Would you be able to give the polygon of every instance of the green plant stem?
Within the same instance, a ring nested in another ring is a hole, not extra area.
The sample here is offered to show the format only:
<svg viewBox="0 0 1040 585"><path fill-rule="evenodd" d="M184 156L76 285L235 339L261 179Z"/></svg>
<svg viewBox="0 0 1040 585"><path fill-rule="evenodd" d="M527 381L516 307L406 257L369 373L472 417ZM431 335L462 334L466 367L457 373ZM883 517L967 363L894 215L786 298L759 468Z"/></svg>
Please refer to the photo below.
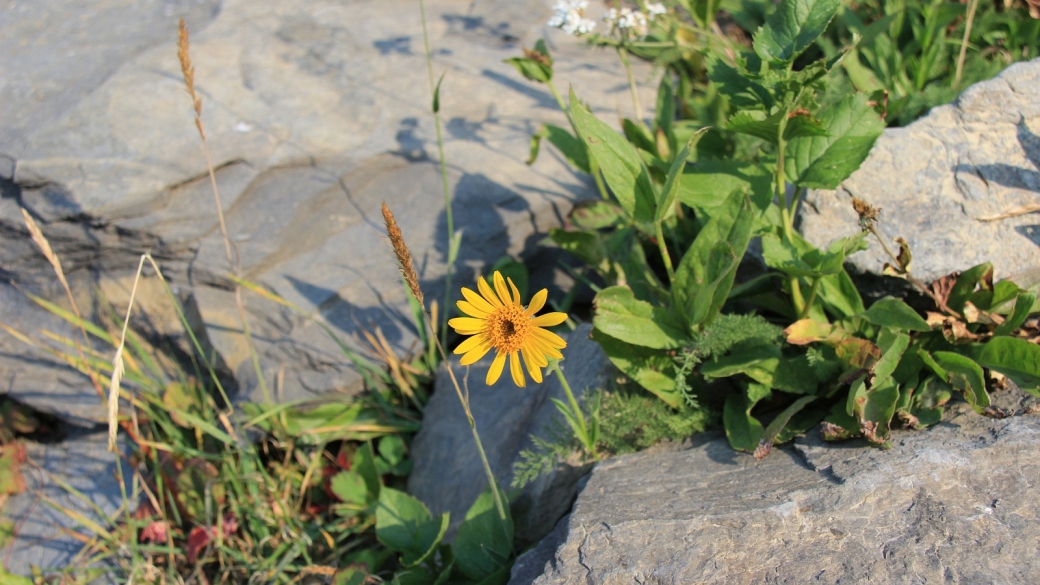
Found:
<svg viewBox="0 0 1040 585"><path fill-rule="evenodd" d="M978 0L971 0L969 4L966 20L965 31L962 40L957 62L952 88L959 88L962 76L964 62L966 57L966 53L974 18L978 4Z"/></svg>
<svg viewBox="0 0 1040 585"><path fill-rule="evenodd" d="M635 112L635 116L638 123L645 126L646 124L643 118L642 112L639 100L637 88L629 57L627 50L623 44L619 44L617 48L618 55L626 70Z"/></svg>
<svg viewBox="0 0 1040 585"><path fill-rule="evenodd" d="M662 226L662 221L655 222L656 234L659 249L666 271L669 281L670 286L674 287L675 276L672 262L664 237Z"/></svg>
<svg viewBox="0 0 1040 585"><path fill-rule="evenodd" d="M593 459L598 461L599 457L595 450L595 445L590 445L590 439L584 415L559 365L559 361L553 361L549 367L549 373L555 372L558 377L567 397L575 418L579 426L580 430L582 443Z"/></svg>
<svg viewBox="0 0 1040 585"><path fill-rule="evenodd" d="M783 138L787 121L786 117L781 120L778 133L777 162L774 186L777 203L780 207L782 219L782 229L785 237L791 241L793 232L793 222L791 217L793 209L789 207L786 197L785 152L786 144ZM798 278L794 276L788 276L787 281L796 314L801 314L806 309Z"/></svg>
<svg viewBox="0 0 1040 585"><path fill-rule="evenodd" d="M442 320L444 324L440 332L442 345L447 346L448 324L450 314L451 284L454 259L450 257L455 235L451 200L441 124L439 112L433 111L440 164L443 194L444 194L449 255L445 278L445 294ZM419 0L420 12L422 23L424 46L429 82L432 97L437 90L434 78L432 63L432 53L430 47L424 4L424 0ZM437 324L433 324L432 332L435 338L438 330Z"/></svg>
<svg viewBox="0 0 1040 585"><path fill-rule="evenodd" d="M813 278L809 294L802 311L799 315L799 319L803 319L807 317L816 298L822 277Z"/></svg>
<svg viewBox="0 0 1040 585"><path fill-rule="evenodd" d="M546 83L557 102L561 110L565 115L575 135L580 139L580 135L574 122L569 109L555 85L550 78ZM601 173L599 166L590 153L589 157L590 170L602 200L609 201L609 197Z"/></svg>

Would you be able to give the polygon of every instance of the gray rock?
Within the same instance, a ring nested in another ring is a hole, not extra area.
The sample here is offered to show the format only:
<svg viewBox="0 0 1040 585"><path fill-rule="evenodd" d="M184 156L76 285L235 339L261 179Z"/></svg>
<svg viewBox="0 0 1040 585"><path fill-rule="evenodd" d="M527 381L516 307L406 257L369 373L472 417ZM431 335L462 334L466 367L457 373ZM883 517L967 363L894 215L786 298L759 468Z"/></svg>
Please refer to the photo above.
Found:
<svg viewBox="0 0 1040 585"><path fill-rule="evenodd" d="M418 263L427 298L443 302L447 231L418 8L412 0L371 2L243 0L194 2L166 0L123 10L119 1L67 2L60 14L22 1L0 10L0 52L17 56L14 68L27 74L0 83L0 96L10 113L0 125L0 173L4 195L0 202L0 263L37 287L54 279L42 257L24 239L19 205L35 214L71 272L84 271L87 289L126 290L139 254L150 250L192 315L192 325L238 382L241 397L257 399L261 394L227 276L229 270L202 151L176 58L176 18L186 15L192 34L191 54L222 205L244 277L296 304L302 315L247 291L243 296L264 378L274 398L290 400L357 391L361 381L340 348L314 321L324 321L349 345L363 354L366 348L355 339L361 329L379 327L400 356L408 352L416 339L394 261L383 239L379 206L385 200L395 212ZM552 0L437 0L426 3L436 73L447 72L440 92L450 187L463 244L452 289L506 253L532 259L538 242L562 220L572 202L594 192L550 147L528 168L529 138L541 121L567 125L546 87L524 81L504 60L545 35L553 51L558 87L571 85L608 120L631 110L624 73L613 54L590 51L575 39L545 26ZM179 337L178 348L191 351L160 287L152 286L137 310L150 316L156 335ZM38 391L29 381L48 376L24 363L11 365L0 386L28 395ZM75 58L56 57L40 28L70 29L57 46ZM545 265L536 276L545 286L570 282L562 272ZM636 64L647 102L652 86L650 64Z"/></svg>
<svg viewBox="0 0 1040 585"><path fill-rule="evenodd" d="M863 165L836 191L810 191L799 211L800 228L808 240L820 247L859 230L857 217L851 206L851 195L883 209L879 228L885 238L905 237L913 254L912 272L924 282L988 261L994 263L996 279L1010 278L1026 287L1040 281L1040 221L1035 213L988 223L979 219L1037 203L1040 186L1040 104L1033 98L1040 90L1040 59L1012 65L995 78L969 87L953 104L936 107L925 117L904 128L886 130ZM878 275L888 258L873 239L868 250L853 255L848 259L859 272Z"/></svg>
<svg viewBox="0 0 1040 585"><path fill-rule="evenodd" d="M488 484L470 429L446 370L438 374L434 393L425 409L422 429L412 442L411 455L414 467L408 481L408 491L426 504L434 514L450 511L452 522L449 534L453 535L468 509ZM495 385L486 388L484 381L491 360L486 358L471 367L468 383L471 409L491 467L501 485L507 487L512 483L514 465L521 450L532 448L531 435L547 440L552 424L566 424L550 399L567 400L556 376L549 377L540 385L529 382L525 389L517 389L506 372ZM577 482L589 469L575 458L558 465L552 472L525 486L512 505L519 548L538 541L553 529L560 517L567 513L577 488ZM586 391L604 387L613 369L606 356L597 344L587 337L592 327L584 323L569 335L562 368L578 401ZM455 369L459 382L463 383L466 372L456 361Z"/></svg>
<svg viewBox="0 0 1040 585"><path fill-rule="evenodd" d="M107 433L85 434L81 433L60 444L47 445L28 443L27 448L30 461L22 467L29 489L24 493L11 497L2 509L3 518L15 524L16 537L8 546L0 550L0 558L7 562L7 569L14 574L29 575L31 565L46 569L63 569L74 565L73 561L83 545L63 532L68 529L92 537L90 532L54 506L68 508L103 526L107 525L106 518L99 518L93 507L97 507L106 515L114 514L124 503L117 473L114 454L107 451ZM68 492L55 481L55 476L80 491L88 502ZM126 493L131 494L131 471L124 462L123 469L126 479Z"/></svg>
<svg viewBox="0 0 1040 585"><path fill-rule="evenodd" d="M1025 414L998 421L978 416L962 405L950 410L945 421L927 430L896 432L889 451L867 448L861 443L827 444L814 432L760 461L733 451L721 434L701 435L690 449L676 452L646 452L623 456L598 464L580 493L567 524L567 535L533 581L526 563L518 565L510 584L595 583L841 583L869 581L883 583L1025 583L1033 581L1040 565L1036 552L1038 515L1035 503L1040 471L1034 456L1040 443L1040 417Z"/></svg>

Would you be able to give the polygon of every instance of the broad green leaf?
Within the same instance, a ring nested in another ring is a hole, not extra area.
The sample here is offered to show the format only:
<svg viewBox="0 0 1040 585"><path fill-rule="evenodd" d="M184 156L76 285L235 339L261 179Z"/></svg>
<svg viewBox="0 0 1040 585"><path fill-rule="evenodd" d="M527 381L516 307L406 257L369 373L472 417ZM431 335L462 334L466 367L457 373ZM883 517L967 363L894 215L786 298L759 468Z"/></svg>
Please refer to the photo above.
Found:
<svg viewBox="0 0 1040 585"><path fill-rule="evenodd" d="M686 165L687 160L696 144L707 130L705 127L693 135L682 149L676 156L670 167L665 183L659 195L656 208L654 222L661 222L675 213L675 201L682 182L683 171Z"/></svg>
<svg viewBox="0 0 1040 585"><path fill-rule="evenodd" d="M379 454L391 465L396 465L404 460L405 454L405 444L403 439L397 435L389 435L379 440Z"/></svg>
<svg viewBox="0 0 1040 585"><path fill-rule="evenodd" d="M975 360L978 364L996 371L1006 376L1023 390L1035 396L1040 397L1040 346L1026 340L1002 336L993 338L980 347L976 345Z"/></svg>
<svg viewBox="0 0 1040 585"><path fill-rule="evenodd" d="M865 401L865 395L867 391L866 384L866 376L860 376L853 381L850 386L846 401L846 408L845 413L851 417L858 417L858 412L862 410L862 405ZM859 425L856 423L856 430L858 431Z"/></svg>
<svg viewBox="0 0 1040 585"><path fill-rule="evenodd" d="M333 476L330 482L330 487L332 491L339 499L345 503L359 505L365 505L370 502L368 489L364 479L356 472L351 470L349 471L342 471Z"/></svg>
<svg viewBox="0 0 1040 585"><path fill-rule="evenodd" d="M512 65L528 80L544 83L552 79L553 74L552 59L548 52L546 45L543 39L539 39L536 43L533 51L529 51L525 57L510 58L503 61Z"/></svg>
<svg viewBox="0 0 1040 585"><path fill-rule="evenodd" d="M863 302L856 287L846 271L842 270L839 274L824 276L820 281L818 296L824 304L827 310L839 319L854 316L864 311ZM798 232L792 232L790 241L799 251L802 257L818 252L817 248L807 241Z"/></svg>
<svg viewBox="0 0 1040 585"><path fill-rule="evenodd" d="M785 175L798 186L832 189L858 169L885 128L884 122L862 94L851 94L839 102L820 111L818 117L826 136L806 136L795 138L788 143L786 153Z"/></svg>
<svg viewBox="0 0 1040 585"><path fill-rule="evenodd" d="M910 343L910 337L906 334L894 331L888 328L884 328L879 335L877 345L881 352L881 357L871 369L873 376L871 383L872 388L884 385L896 369L900 362L903 355Z"/></svg>
<svg viewBox="0 0 1040 585"><path fill-rule="evenodd" d="M618 227L625 223L624 211L614 203L599 199L582 201L576 203L569 215L570 221L577 227L588 230L596 230L611 227Z"/></svg>
<svg viewBox="0 0 1040 585"><path fill-rule="evenodd" d="M750 75L743 73L720 59L711 56L708 63L709 77L716 85L720 93L728 98L733 106L740 108L756 108L761 107L767 110L771 110L774 104L773 96L764 86L750 79Z"/></svg>
<svg viewBox="0 0 1040 585"><path fill-rule="evenodd" d="M488 486L469 509L456 537L451 546L456 566L469 578L478 581L485 579L504 567L511 565L514 530L513 521L509 513L508 500L503 492L499 490L500 496L505 504L506 519L501 518L496 507L492 487Z"/></svg>
<svg viewBox="0 0 1040 585"><path fill-rule="evenodd" d="M706 282L699 288L694 296L689 317L690 323L699 325L710 322L722 307L728 297L740 260L730 244L725 241L718 241L709 254L704 277Z"/></svg>
<svg viewBox="0 0 1040 585"><path fill-rule="evenodd" d="M753 38L754 51L764 60L779 64L786 64L794 61L796 57L812 44L824 31L841 4L840 0L783 0L775 11L767 20L765 25L756 32Z"/></svg>
<svg viewBox="0 0 1040 585"><path fill-rule="evenodd" d="M646 128L641 124L630 119L626 118L622 120L622 128L625 138L634 146L654 156L657 156L657 149L652 136Z"/></svg>
<svg viewBox="0 0 1040 585"><path fill-rule="evenodd" d="M868 390L860 395L857 399L856 413L862 422L872 423L877 426L869 433L866 424L860 427L869 441L876 443L883 443L889 434L891 421L895 413L897 403L900 395L898 385L889 377L885 382Z"/></svg>
<svg viewBox="0 0 1040 585"><path fill-rule="evenodd" d="M592 338L599 344L613 364L630 378L673 408L678 408L682 398L675 388L675 365L671 358L658 350L628 344L607 335L597 329L593 329Z"/></svg>
<svg viewBox="0 0 1040 585"><path fill-rule="evenodd" d="M963 312L965 304L972 296L980 286L985 290L992 290L993 269L991 263L983 263L967 270L958 276L947 298L947 305L956 312ZM988 303L984 305L978 303L974 303L980 310L989 310Z"/></svg>
<svg viewBox="0 0 1040 585"><path fill-rule="evenodd" d="M807 115L797 115L789 119L785 127L783 137L786 142L796 138L815 137L824 137L829 136L828 130L824 128L820 121Z"/></svg>
<svg viewBox="0 0 1040 585"><path fill-rule="evenodd" d="M615 286L604 289L597 294L594 300L595 314L593 321L595 327L610 336L630 344L657 349L674 349L682 346L688 342L688 337L682 327L681 320L664 308L653 306L647 302L636 299L629 287Z"/></svg>
<svg viewBox="0 0 1040 585"><path fill-rule="evenodd" d="M675 117L675 99L671 74L664 74L658 88L656 113L655 118L655 126L659 132L663 132L670 153L675 153L678 147L678 143L673 128L673 124Z"/></svg>
<svg viewBox="0 0 1040 585"><path fill-rule="evenodd" d="M989 311L1004 314L1012 313L1012 309L1008 307L1017 297L1021 293L1026 291L1010 280L1003 280L994 284L992 302Z"/></svg>
<svg viewBox="0 0 1040 585"><path fill-rule="evenodd" d="M351 470L361 476L365 483L371 501L376 501L379 497L382 483L380 474L375 461L376 457L371 442L367 442L359 446L353 457L352 462Z"/></svg>
<svg viewBox="0 0 1040 585"><path fill-rule="evenodd" d="M766 141L774 145L779 144L780 134L780 124L787 113L781 110L768 117L761 111L741 111L730 117L725 127L729 131L750 135Z"/></svg>
<svg viewBox="0 0 1040 585"><path fill-rule="evenodd" d="M334 573L332 580L332 585L364 585L365 581L368 576L368 572L363 568L355 566L348 566Z"/></svg>
<svg viewBox="0 0 1040 585"><path fill-rule="evenodd" d="M383 488L379 495L379 503L376 509L376 537L382 544L402 554L401 563L406 567L413 567L425 560L434 552L447 530L450 516L446 513L436 518L432 518L426 506L413 497L403 492L390 488Z"/></svg>
<svg viewBox="0 0 1040 585"><path fill-rule="evenodd" d="M699 289L711 282L708 273L709 258L717 243L726 242L731 247L736 258L743 258L750 240L754 221L754 212L748 198L740 192L734 191L724 204L715 208L713 216L701 230L694 241L681 260L676 270L673 286L673 294L687 317L693 314L693 304ZM715 296L721 294L724 300L732 286L732 278L719 284Z"/></svg>
<svg viewBox="0 0 1040 585"><path fill-rule="evenodd" d="M999 336L1008 335L1020 327L1025 322L1029 315L1033 305L1036 300L1036 295L1029 292L1022 292L1017 296L1014 309L1010 316L1000 325L994 331L994 335Z"/></svg>
<svg viewBox="0 0 1040 585"><path fill-rule="evenodd" d="M584 144L569 131L560 127L549 124L544 124L542 132L546 139L557 148L574 167L586 173L590 173L590 167L586 150Z"/></svg>
<svg viewBox="0 0 1040 585"><path fill-rule="evenodd" d="M728 441L733 449L741 451L754 451L758 445L764 430L760 422L749 413L758 401L769 396L770 392L768 387L756 384L749 384L747 392L732 393L728 396L724 406L723 420Z"/></svg>
<svg viewBox="0 0 1040 585"><path fill-rule="evenodd" d="M785 429L792 418L811 402L815 401L817 397L812 395L800 398L790 405L774 418L764 430L762 439L771 443L779 444L783 442L778 440L780 434Z"/></svg>
<svg viewBox="0 0 1040 585"><path fill-rule="evenodd" d="M979 364L967 357L956 353L941 351L929 353L921 351L921 356L925 363L931 367L934 372L955 389L962 392L968 402L977 412L981 412L990 405L989 395L986 391L983 371ZM1003 337L995 339L1012 339Z"/></svg>
<svg viewBox="0 0 1040 585"><path fill-rule="evenodd" d="M589 151L599 164L604 177L622 207L638 222L647 222L652 221L656 197L648 172L639 156L631 144L609 126L592 115L578 100L572 91L570 97L572 117L576 127Z"/></svg>
<svg viewBox="0 0 1040 585"><path fill-rule="evenodd" d="M677 196L680 201L696 210L699 216L704 210L720 206L735 191L742 191L750 194L755 208L760 212L770 207L773 197L771 176L760 165L742 164L732 160L707 159L687 165L685 173L681 177Z"/></svg>
<svg viewBox="0 0 1040 585"><path fill-rule="evenodd" d="M903 301L889 295L875 302L867 311L859 315L867 321L875 325L913 331L925 332L932 331L928 323Z"/></svg>
<svg viewBox="0 0 1040 585"><path fill-rule="evenodd" d="M745 348L701 365L701 373L706 378L720 378L743 374L755 381L770 388L796 394L810 394L816 390L817 380L805 356L783 357L780 350L774 346L755 346L750 348Z"/></svg>
<svg viewBox="0 0 1040 585"><path fill-rule="evenodd" d="M799 250L788 240L772 233L766 233L761 238L763 259L767 266L783 272L789 275L799 277L809 277L816 275L814 267L801 258Z"/></svg>
<svg viewBox="0 0 1040 585"><path fill-rule="evenodd" d="M646 301L668 296L667 291L662 288L655 275L649 267L644 250L637 237L636 229L632 227L626 227L613 231L606 239L607 256L613 263L613 267L619 270L618 281L623 281L631 288L636 298Z"/></svg>
<svg viewBox="0 0 1040 585"><path fill-rule="evenodd" d="M599 267L603 261L606 253L602 239L599 233L591 230L568 230L560 228L550 228L549 237L562 249L572 254L587 264L593 267Z"/></svg>

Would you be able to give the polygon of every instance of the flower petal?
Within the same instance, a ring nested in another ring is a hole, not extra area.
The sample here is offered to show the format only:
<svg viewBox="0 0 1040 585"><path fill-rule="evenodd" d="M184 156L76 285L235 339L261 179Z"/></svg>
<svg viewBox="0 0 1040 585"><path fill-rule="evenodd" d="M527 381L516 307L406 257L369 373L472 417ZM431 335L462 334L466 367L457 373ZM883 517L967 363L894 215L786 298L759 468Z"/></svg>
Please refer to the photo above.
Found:
<svg viewBox="0 0 1040 585"><path fill-rule="evenodd" d="M547 298L547 289L543 289L533 296L529 305L525 312L529 316L533 316L540 310L541 310L545 303Z"/></svg>
<svg viewBox="0 0 1040 585"><path fill-rule="evenodd" d="M547 313L532 319L531 324L537 327L548 327L558 325L567 320L567 313L557 312L553 312L551 313Z"/></svg>
<svg viewBox="0 0 1040 585"><path fill-rule="evenodd" d="M486 385L491 386L497 382L501 374L508 354L499 350L486 376Z"/></svg>
<svg viewBox="0 0 1040 585"><path fill-rule="evenodd" d="M455 329L459 333L463 335L470 335L483 331L486 323L484 319L461 317L449 320L448 325Z"/></svg>
<svg viewBox="0 0 1040 585"><path fill-rule="evenodd" d="M493 280L494 288L504 306L512 305L512 300L509 293L505 280L499 271L495 271L493 275Z"/></svg>
<svg viewBox="0 0 1040 585"><path fill-rule="evenodd" d="M470 303L465 301L457 301L456 305L462 313L475 318L486 318L491 312L482 310Z"/></svg>
<svg viewBox="0 0 1040 585"><path fill-rule="evenodd" d="M483 343L487 342L487 339L484 335L478 334L468 338L458 345L453 352L455 354L463 354L468 352Z"/></svg>
<svg viewBox="0 0 1040 585"><path fill-rule="evenodd" d="M530 339L523 345L522 350L525 356L529 357L536 366L543 367L548 366L548 361L546 358L546 353L542 348L539 341L534 339ZM552 347L547 349L555 352Z"/></svg>
<svg viewBox="0 0 1040 585"><path fill-rule="evenodd" d="M464 296L469 303L479 310L482 310L488 313L492 313L494 311L495 307L480 295L469 289L464 287L461 289Z"/></svg>
<svg viewBox="0 0 1040 585"><path fill-rule="evenodd" d="M500 300L489 285L487 283L482 276L477 278L478 288L481 294L487 302L495 308L500 308L503 306Z"/></svg>
<svg viewBox="0 0 1040 585"><path fill-rule="evenodd" d="M525 387L526 381L522 369L518 351L509 352L510 362L510 372L513 380L516 385L521 388Z"/></svg>
<svg viewBox="0 0 1040 585"><path fill-rule="evenodd" d="M540 368L534 359L535 357L532 353L532 351L525 346L521 351L526 367L534 382L540 384L543 380Z"/></svg>
<svg viewBox="0 0 1040 585"><path fill-rule="evenodd" d="M512 278L506 278L513 295L513 304L517 306L521 306L521 296L517 288L511 279Z"/></svg>
<svg viewBox="0 0 1040 585"><path fill-rule="evenodd" d="M492 347L490 343L483 339L484 342L466 353L460 360L460 365L467 366L475 363L485 356Z"/></svg>
<svg viewBox="0 0 1040 585"><path fill-rule="evenodd" d="M542 355L544 361L544 355L555 359L562 359L563 357L562 353L556 348L544 341L537 339L532 339L530 343L534 343L540 355ZM547 359L546 362L543 366L548 365Z"/></svg>
<svg viewBox="0 0 1040 585"><path fill-rule="evenodd" d="M554 348L561 349L567 346L566 342L561 337L550 331L537 327L533 327L531 331L535 338L546 343L548 345Z"/></svg>

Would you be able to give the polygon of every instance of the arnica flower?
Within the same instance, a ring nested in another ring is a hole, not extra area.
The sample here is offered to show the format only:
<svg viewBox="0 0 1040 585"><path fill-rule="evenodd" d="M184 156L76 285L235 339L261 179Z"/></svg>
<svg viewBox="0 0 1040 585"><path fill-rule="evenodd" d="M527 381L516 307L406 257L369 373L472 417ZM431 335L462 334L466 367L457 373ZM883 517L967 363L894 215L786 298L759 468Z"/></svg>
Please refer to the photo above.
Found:
<svg viewBox="0 0 1040 585"><path fill-rule="evenodd" d="M521 358L534 382L542 383L541 368L549 366L547 358L562 359L560 351L567 344L562 338L544 328L561 324L567 317L566 313L554 312L535 317L536 313L544 306L548 291L544 288L535 295L526 309L522 306L519 292L516 286L496 271L493 275L494 290L481 276L477 281L479 294L463 286L462 292L466 300L456 303L459 310L470 317L451 318L449 324L458 334L471 336L454 349L454 354L464 354L460 361L461 365L472 365L493 349L497 352L486 378L486 383L491 386L499 379L508 356L511 376L517 387L525 387L526 382L521 365Z"/></svg>

